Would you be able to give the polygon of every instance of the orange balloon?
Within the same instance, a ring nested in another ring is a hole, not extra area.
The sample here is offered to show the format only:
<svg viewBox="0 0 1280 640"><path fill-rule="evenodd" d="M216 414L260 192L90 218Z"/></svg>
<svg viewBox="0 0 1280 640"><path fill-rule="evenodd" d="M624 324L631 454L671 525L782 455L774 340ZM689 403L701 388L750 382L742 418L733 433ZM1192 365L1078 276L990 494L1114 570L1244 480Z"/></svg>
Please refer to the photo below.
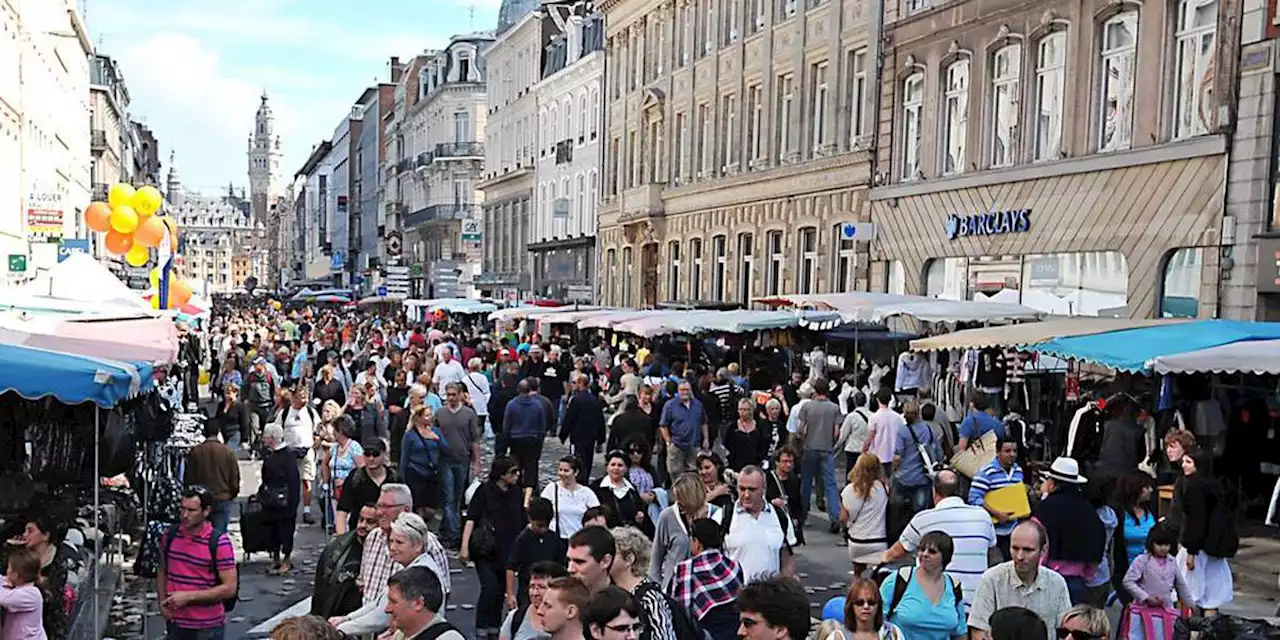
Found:
<svg viewBox="0 0 1280 640"><path fill-rule="evenodd" d="M191 299L193 292L190 286L178 279L172 279L170 282L168 296L168 304L170 308L176 308L186 304Z"/></svg>
<svg viewBox="0 0 1280 640"><path fill-rule="evenodd" d="M155 216L150 216L145 219L137 228L134 232L134 242L142 246L150 248L158 246L169 228L160 219Z"/></svg>
<svg viewBox="0 0 1280 640"><path fill-rule="evenodd" d="M84 212L84 217L86 225L92 230L96 232L106 232L111 229L110 224L111 207L107 203L101 202L93 202Z"/></svg>
<svg viewBox="0 0 1280 640"><path fill-rule="evenodd" d="M133 240L131 234L123 234L118 232L113 229L107 232L105 236L104 244L109 253L116 255L124 255L133 247Z"/></svg>

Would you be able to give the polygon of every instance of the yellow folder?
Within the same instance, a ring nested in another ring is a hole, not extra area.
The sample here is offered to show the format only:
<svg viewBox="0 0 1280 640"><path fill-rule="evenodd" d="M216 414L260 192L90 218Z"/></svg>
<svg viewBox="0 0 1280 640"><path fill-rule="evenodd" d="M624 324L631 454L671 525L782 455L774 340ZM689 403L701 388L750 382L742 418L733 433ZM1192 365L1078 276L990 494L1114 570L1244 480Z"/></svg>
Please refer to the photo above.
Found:
<svg viewBox="0 0 1280 640"><path fill-rule="evenodd" d="M1018 483L986 492L985 504L994 510L1013 514L1013 518L1020 519L1030 516L1031 511L1026 484Z"/></svg>

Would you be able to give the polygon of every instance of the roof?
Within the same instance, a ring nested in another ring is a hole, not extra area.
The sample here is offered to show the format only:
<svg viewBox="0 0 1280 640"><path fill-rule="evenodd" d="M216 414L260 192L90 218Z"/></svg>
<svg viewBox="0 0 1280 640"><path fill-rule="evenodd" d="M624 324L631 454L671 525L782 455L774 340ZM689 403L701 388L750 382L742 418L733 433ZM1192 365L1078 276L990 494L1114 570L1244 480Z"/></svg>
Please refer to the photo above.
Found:
<svg viewBox="0 0 1280 640"><path fill-rule="evenodd" d="M332 149L331 141L325 140L315 147L301 169L295 174L295 178L309 175L314 172L315 168Z"/></svg>

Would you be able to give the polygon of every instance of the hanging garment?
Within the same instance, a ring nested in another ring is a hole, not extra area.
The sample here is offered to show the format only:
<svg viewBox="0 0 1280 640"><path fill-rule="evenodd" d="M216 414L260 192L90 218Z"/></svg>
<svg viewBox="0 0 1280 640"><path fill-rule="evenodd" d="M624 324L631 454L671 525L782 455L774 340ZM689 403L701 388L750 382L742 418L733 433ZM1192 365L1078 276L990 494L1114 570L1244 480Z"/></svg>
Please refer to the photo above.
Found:
<svg viewBox="0 0 1280 640"><path fill-rule="evenodd" d="M994 393L1002 391L1007 379L1007 371L1004 352L996 348L982 349L978 354L978 358L974 381L976 386L989 393Z"/></svg>
<svg viewBox="0 0 1280 640"><path fill-rule="evenodd" d="M1068 428L1067 441L1064 455L1071 457L1080 462L1091 462L1097 460L1101 448L1102 432L1102 420L1101 413L1094 402L1089 402L1076 411Z"/></svg>

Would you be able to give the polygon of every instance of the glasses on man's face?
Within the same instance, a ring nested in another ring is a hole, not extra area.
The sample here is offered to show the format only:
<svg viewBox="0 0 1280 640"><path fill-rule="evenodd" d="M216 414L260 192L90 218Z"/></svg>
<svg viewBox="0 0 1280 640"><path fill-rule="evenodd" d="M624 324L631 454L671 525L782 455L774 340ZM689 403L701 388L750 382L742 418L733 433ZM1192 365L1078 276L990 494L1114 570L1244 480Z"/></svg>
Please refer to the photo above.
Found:
<svg viewBox="0 0 1280 640"><path fill-rule="evenodd" d="M1082 630L1076 630L1059 627L1056 634L1059 640L1065 640L1069 638L1072 640L1098 640L1102 637Z"/></svg>
<svg viewBox="0 0 1280 640"><path fill-rule="evenodd" d="M605 625L607 629L616 633L627 634L631 633L638 634L643 632L645 628L645 623L642 621L637 621L630 624Z"/></svg>

